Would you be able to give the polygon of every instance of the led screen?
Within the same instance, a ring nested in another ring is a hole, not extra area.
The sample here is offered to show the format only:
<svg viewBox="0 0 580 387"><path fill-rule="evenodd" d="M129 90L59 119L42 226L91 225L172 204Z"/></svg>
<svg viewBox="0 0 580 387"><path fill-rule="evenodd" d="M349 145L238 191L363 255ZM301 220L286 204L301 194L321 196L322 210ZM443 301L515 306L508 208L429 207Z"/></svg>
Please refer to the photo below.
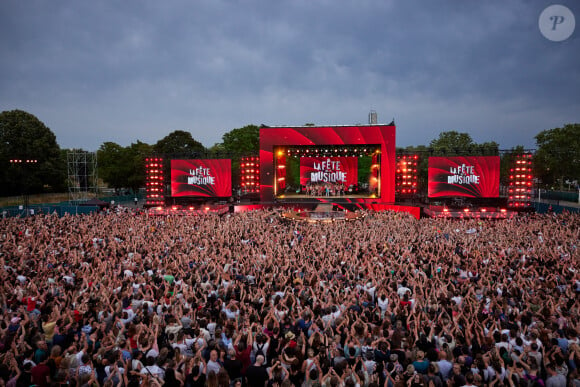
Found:
<svg viewBox="0 0 580 387"><path fill-rule="evenodd" d="M199 159L197 160L171 160L171 188L172 196L177 197L228 197L232 195L231 170L231 159Z"/></svg>
<svg viewBox="0 0 580 387"><path fill-rule="evenodd" d="M499 198L500 156L468 156L466 157L429 157L428 168L428 194L429 198L446 197L491 198Z"/></svg>
<svg viewBox="0 0 580 387"><path fill-rule="evenodd" d="M302 157L300 160L300 184L304 186L315 184L323 184L328 183L342 185L347 187L351 185L357 184L358 166L358 161L357 157Z"/></svg>
<svg viewBox="0 0 580 387"><path fill-rule="evenodd" d="M373 170L379 175L370 178L369 187L371 192L377 192L376 198L364 199L373 202L380 201L390 203L394 202L395 172L395 133L396 129L394 125L362 125L360 126L276 127L266 127L260 128L260 195L262 201L271 201L274 197L274 176L278 175L274 172L274 147L281 148L289 146L302 146L315 147L351 145L362 146L367 145L377 146L381 155L372 160L381 165Z"/></svg>

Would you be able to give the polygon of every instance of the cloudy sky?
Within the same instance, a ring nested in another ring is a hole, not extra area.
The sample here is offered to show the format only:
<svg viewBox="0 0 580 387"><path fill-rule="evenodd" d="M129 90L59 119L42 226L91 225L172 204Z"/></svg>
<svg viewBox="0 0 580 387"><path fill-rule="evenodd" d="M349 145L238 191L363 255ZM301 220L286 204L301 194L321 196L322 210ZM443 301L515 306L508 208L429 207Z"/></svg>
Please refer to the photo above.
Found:
<svg viewBox="0 0 580 387"><path fill-rule="evenodd" d="M531 148L535 146L534 136L540 131L580 121L580 1L560 0L576 15L576 32L562 43L545 40L538 28L538 16L552 1L526 0L442 1L348 0L145 0L59 1L31 0L1 0L0 5L0 111L18 109L34 114L54 132L61 147L96 150L105 140L127 145L138 140L153 144L174 130L187 130L207 147L221 141L222 134L247 124L286 125L337 125L367 123L369 110L375 109L381 124L396 120L398 146L427 144L442 131L453 130L470 133L476 142L497 141L502 149L521 144Z"/></svg>

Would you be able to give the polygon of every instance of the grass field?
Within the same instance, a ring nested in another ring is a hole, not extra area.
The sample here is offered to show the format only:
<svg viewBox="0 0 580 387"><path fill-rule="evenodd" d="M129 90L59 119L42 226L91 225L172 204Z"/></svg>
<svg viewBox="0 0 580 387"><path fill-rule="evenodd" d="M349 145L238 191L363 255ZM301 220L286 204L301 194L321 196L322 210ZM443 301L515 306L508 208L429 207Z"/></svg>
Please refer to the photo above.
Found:
<svg viewBox="0 0 580 387"><path fill-rule="evenodd" d="M29 204L59 203L65 201L69 200L69 193L52 193L48 194L29 195ZM24 196L13 196L11 197L0 197L0 207L14 206L24 204Z"/></svg>

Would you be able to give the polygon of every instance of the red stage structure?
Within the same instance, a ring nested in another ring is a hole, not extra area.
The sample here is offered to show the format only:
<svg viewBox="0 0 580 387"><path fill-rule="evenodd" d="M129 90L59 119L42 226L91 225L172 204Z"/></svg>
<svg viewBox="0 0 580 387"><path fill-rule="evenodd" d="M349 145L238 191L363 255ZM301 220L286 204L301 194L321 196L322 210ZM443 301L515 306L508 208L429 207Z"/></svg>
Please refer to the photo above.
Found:
<svg viewBox="0 0 580 387"><path fill-rule="evenodd" d="M307 127L261 127L260 132L260 199L264 202L273 202L277 193L286 188L286 178L287 174L285 170L286 160L290 148L304 155L308 153L315 154L317 150L321 153L330 149L334 156L346 156L345 152L364 151L366 155L372 154L372 163L368 187L370 194L368 198L361 198L359 203L394 203L395 197L395 133L396 129L394 125L361 125L357 126L329 126Z"/></svg>
<svg viewBox="0 0 580 387"><path fill-rule="evenodd" d="M418 175L420 156L416 154L395 155L396 129L394 125L355 125L339 126L261 127L259 133L259 156L247 155L239 159L240 186L232 197L232 161L228 159L201 159L171 160L171 181L165 182L163 157L146 158L147 190L146 206L155 207L156 214L179 214L184 215L231 211L240 212L275 206L314 213L308 221L343 219L334 213L368 210L381 211L404 211L419 219L421 207L395 204L395 199L419 198ZM513 217L519 211L531 208L532 168L532 154L513 155L508 197L499 198L500 156L467 156L429 157L427 196L431 205L422 205L426 216L445 218L505 219ZM171 182L171 194L167 186ZM301 221L306 215L299 215Z"/></svg>
<svg viewBox="0 0 580 387"><path fill-rule="evenodd" d="M531 199L533 179L532 170L532 154L530 153L516 155L513 159L513 165L510 169L508 205L511 208L520 209L526 209L531 207Z"/></svg>
<svg viewBox="0 0 580 387"><path fill-rule="evenodd" d="M400 197L408 197L417 194L418 182L418 155L397 155L396 172L395 174L396 178L396 195Z"/></svg>
<svg viewBox="0 0 580 387"><path fill-rule="evenodd" d="M259 157L255 156L249 156L247 157L242 157L240 161L240 170L241 174L240 178L241 182L241 190L243 195L250 194L259 194L259 186L260 166Z"/></svg>
<svg viewBox="0 0 580 387"><path fill-rule="evenodd" d="M163 158L157 157L145 158L146 184L146 206L162 206L165 202L165 195L163 165Z"/></svg>

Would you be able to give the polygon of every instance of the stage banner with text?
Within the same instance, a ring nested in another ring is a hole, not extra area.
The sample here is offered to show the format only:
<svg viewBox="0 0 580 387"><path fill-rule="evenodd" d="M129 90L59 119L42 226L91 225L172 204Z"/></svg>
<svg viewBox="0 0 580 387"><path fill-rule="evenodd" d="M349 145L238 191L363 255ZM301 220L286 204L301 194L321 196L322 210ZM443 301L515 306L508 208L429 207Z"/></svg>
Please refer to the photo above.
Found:
<svg viewBox="0 0 580 387"><path fill-rule="evenodd" d="M337 184L347 186L357 184L358 174L358 157L302 157L300 160L300 184L304 186L310 184L322 184L326 183Z"/></svg>
<svg viewBox="0 0 580 387"><path fill-rule="evenodd" d="M500 156L466 156L464 157L430 157L428 163L428 198L447 197L488 198L499 198Z"/></svg>
<svg viewBox="0 0 580 387"><path fill-rule="evenodd" d="M232 193L231 159L197 159L195 160L171 160L171 188L172 196L177 197L230 197Z"/></svg>

